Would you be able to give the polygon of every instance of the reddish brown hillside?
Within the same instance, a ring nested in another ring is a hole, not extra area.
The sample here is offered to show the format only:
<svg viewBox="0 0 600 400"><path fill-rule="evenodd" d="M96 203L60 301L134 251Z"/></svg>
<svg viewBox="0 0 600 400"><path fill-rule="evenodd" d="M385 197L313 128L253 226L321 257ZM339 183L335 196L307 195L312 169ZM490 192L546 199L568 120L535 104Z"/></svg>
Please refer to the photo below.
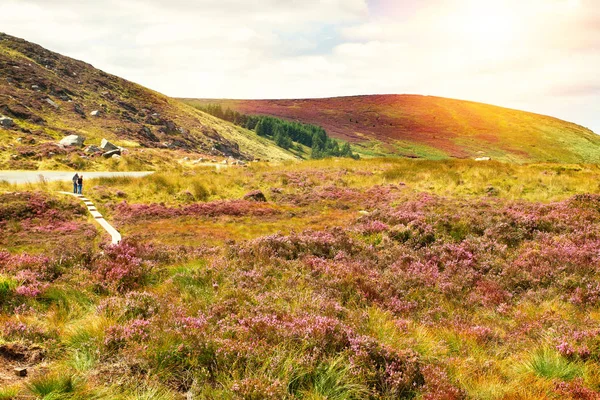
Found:
<svg viewBox="0 0 600 400"><path fill-rule="evenodd" d="M433 149L450 157L470 157L484 154L507 160L530 161L600 162L600 137L580 126L550 117L478 103L436 97L413 95L375 95L318 99L284 100L218 100L210 99L186 100L187 104L197 105L217 103L246 114L262 114L319 125L325 128L331 136L355 143L378 141L406 148L412 146Z"/></svg>

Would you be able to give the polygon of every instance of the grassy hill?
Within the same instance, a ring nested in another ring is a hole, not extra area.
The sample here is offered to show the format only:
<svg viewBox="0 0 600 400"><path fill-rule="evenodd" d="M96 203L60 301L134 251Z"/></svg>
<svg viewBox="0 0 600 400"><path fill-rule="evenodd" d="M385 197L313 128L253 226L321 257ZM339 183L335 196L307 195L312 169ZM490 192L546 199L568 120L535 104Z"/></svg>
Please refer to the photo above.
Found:
<svg viewBox="0 0 600 400"><path fill-rule="evenodd" d="M0 116L13 118L14 126L0 130L0 168L60 168L65 166L80 167L83 152L57 148L54 144L66 135L77 134L86 137L86 144L98 145L103 137L123 147L157 149L161 151L147 150L139 154L138 159L146 158L150 164L153 158L149 154L173 159L175 154L195 153L213 156L230 156L241 159L261 158L278 160L293 159L294 156L250 132L215 118L161 94L99 70L88 64L55 53L21 39L0 33ZM84 162L95 165L104 162L99 159Z"/></svg>
<svg viewBox="0 0 600 400"><path fill-rule="evenodd" d="M398 155L408 157L433 159L456 158L469 158L487 156L498 160L514 162L554 162L575 163L600 162L600 136L583 127L551 117L479 103L436 97L412 95L375 95L317 99L287 100L235 100L213 99L184 99L187 104L198 106L209 104L219 104L241 113L267 115L323 126L331 136L352 142L357 150L367 155Z"/></svg>

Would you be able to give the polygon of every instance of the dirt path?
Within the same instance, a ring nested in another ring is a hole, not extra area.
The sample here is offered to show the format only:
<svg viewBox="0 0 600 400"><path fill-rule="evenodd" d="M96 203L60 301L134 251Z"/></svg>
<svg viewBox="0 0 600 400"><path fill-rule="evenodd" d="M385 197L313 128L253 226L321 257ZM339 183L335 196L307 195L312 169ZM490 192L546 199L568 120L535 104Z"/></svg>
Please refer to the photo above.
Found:
<svg viewBox="0 0 600 400"><path fill-rule="evenodd" d="M58 193L74 196L78 198L83 201L91 215L92 215L97 223L101 225L104 229L111 237L112 244L118 244L122 238L120 233L111 225L104 219L101 213L99 213L93 203L88 199L82 195L76 194L69 192L60 192Z"/></svg>
<svg viewBox="0 0 600 400"><path fill-rule="evenodd" d="M2 170L0 173L0 181L6 181L13 184L38 183L42 180L47 181L70 181L75 173L72 171L14 171ZM81 174L87 179L91 179L103 177L143 177L154 173L149 171L131 172L88 172L82 171Z"/></svg>

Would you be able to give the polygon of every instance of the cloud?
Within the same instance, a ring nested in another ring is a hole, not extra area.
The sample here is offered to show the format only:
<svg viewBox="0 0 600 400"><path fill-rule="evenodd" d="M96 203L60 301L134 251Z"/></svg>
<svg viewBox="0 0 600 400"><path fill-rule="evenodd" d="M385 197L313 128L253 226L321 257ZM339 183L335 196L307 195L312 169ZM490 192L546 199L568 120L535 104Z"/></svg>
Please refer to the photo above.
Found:
<svg viewBox="0 0 600 400"><path fill-rule="evenodd" d="M262 0L258 2L242 0L106 0L99 2L73 0L3 0L0 5L4 31L93 64L97 67L173 96L256 98L314 97L377 93L420 93L467 99L527 109L581 122L600 131L600 117L591 111L598 100L593 91L600 83L596 70L600 64L600 8L595 0L505 0L501 2L485 2L473 0ZM584 107L584 98L595 103Z"/></svg>

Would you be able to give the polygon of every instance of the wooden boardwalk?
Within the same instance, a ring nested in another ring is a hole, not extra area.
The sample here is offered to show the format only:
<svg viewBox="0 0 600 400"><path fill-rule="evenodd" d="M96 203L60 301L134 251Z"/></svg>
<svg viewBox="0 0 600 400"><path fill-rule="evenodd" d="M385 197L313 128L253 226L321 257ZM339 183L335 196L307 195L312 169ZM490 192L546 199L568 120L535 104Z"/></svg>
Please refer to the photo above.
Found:
<svg viewBox="0 0 600 400"><path fill-rule="evenodd" d="M111 225L110 225L98 211L92 202L84 196L82 195L69 192L62 192L62 191L58 193L74 196L78 198L83 201L87 208L90 213L97 223L103 227L106 232L110 235L112 240L112 244L118 244L122 239L121 234Z"/></svg>

